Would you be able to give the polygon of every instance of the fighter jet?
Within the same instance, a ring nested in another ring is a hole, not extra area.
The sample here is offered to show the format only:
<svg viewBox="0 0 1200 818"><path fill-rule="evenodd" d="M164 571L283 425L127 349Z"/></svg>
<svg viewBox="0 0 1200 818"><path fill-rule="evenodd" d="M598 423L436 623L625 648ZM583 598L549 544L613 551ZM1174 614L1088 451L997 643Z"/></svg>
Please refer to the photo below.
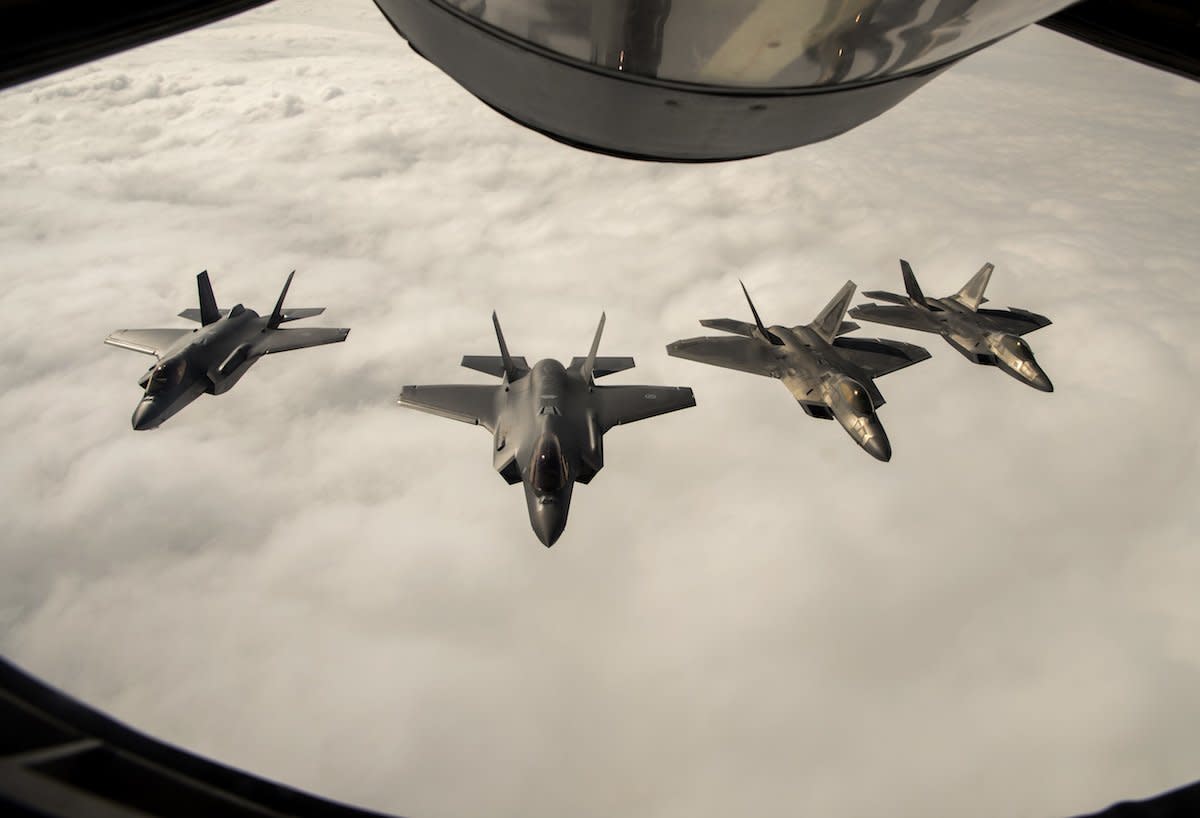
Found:
<svg viewBox="0 0 1200 818"><path fill-rule="evenodd" d="M891 458L891 446L875 411L885 402L873 379L931 357L923 347L890 340L837 337L860 328L856 323L842 321L856 284L848 281L810 325L765 327L743 283L743 290L754 319L754 325L728 318L700 320L702 326L727 332L742 337L700 337L676 341L666 346L669 355L780 379L810 417L838 420L851 437L872 456L884 462Z"/></svg>
<svg viewBox="0 0 1200 818"><path fill-rule="evenodd" d="M531 525L539 540L548 548L558 540L566 525L574 482L587 484L603 466L603 435L616 426L696 405L691 388L637 385L597 386L594 379L634 367L631 357L596 357L605 321L603 313L587 358L574 357L566 368L558 360L544 359L529 367L525 358L510 355L495 312L492 317L501 355L497 356L464 356L462 366L502 378L500 385L449 385L403 386L398 404L486 428L494 434L493 466L509 484L523 483Z"/></svg>
<svg viewBox="0 0 1200 818"><path fill-rule="evenodd" d="M129 329L116 330L104 340L107 344L155 356L158 360L138 382L146 391L131 417L133 429L141 431L156 428L202 394L221 394L229 390L261 356L268 354L344 341L350 330L345 328L279 329L282 323L319 315L325 308L284 308L284 301L295 272L290 273L270 317L264 317L238 303L230 309L218 309L206 270L197 276L200 308L183 310L178 316L201 323L201 328Z"/></svg>
<svg viewBox="0 0 1200 818"><path fill-rule="evenodd" d="M909 263L902 259L900 263L907 296L881 291L863 292L864 296L896 305L863 304L850 310L850 315L855 318L942 335L950 345L974 363L994 366L1027 385L1045 392L1054 391L1051 381L1038 364L1030 347L1020 336L1050 324L1050 319L1017 307L1005 310L979 309L988 300L983 295L995 266L988 262L956 293L944 298L927 298L922 292Z"/></svg>

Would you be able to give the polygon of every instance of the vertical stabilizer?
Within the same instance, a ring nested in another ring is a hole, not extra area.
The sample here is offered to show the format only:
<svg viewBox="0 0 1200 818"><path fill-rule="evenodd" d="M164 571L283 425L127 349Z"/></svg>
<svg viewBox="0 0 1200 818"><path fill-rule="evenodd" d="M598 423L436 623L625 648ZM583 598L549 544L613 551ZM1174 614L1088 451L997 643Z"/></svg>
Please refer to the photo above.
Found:
<svg viewBox="0 0 1200 818"><path fill-rule="evenodd" d="M900 262L905 288L913 305L923 308L927 306L926 300L914 274L911 265L905 260L901 259Z"/></svg>
<svg viewBox="0 0 1200 818"><path fill-rule="evenodd" d="M810 325L811 329L818 333L827 342L832 342L837 336L842 325L844 316L856 289L856 284L852 281L847 281L831 301L827 304Z"/></svg>
<svg viewBox="0 0 1200 818"><path fill-rule="evenodd" d="M580 371L586 383L590 383L594 382L593 374L599 345L605 322L605 315L602 311L602 313L590 350Z"/></svg>
<svg viewBox="0 0 1200 818"><path fill-rule="evenodd" d="M207 272L206 270L197 275L197 280L199 299L201 324L206 326L220 320L220 315Z"/></svg>
<svg viewBox="0 0 1200 818"><path fill-rule="evenodd" d="M953 297L959 302L973 311L977 310L979 306L987 301L984 294L994 267L992 263L986 263Z"/></svg>
<svg viewBox="0 0 1200 818"><path fill-rule="evenodd" d="M286 280L277 302L268 322L268 329L277 329L282 322L283 318L283 305L289 288L295 273L294 269L289 275Z"/></svg>
<svg viewBox="0 0 1200 818"><path fill-rule="evenodd" d="M781 345L784 343L776 336L767 330L762 321L753 303L743 282L739 280L742 289L750 308L758 329L764 339L774 345Z"/></svg>
<svg viewBox="0 0 1200 818"><path fill-rule="evenodd" d="M504 370L505 377L510 383L516 380L520 374L509 352L499 323L497 313L493 311L492 318L501 354Z"/></svg>

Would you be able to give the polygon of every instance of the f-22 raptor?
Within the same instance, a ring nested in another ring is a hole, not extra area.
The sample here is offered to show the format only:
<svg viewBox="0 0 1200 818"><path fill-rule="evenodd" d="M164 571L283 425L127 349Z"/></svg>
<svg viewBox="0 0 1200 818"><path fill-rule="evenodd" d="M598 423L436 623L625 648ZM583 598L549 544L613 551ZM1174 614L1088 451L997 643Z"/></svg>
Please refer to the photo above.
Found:
<svg viewBox="0 0 1200 818"><path fill-rule="evenodd" d="M951 346L974 363L994 366L1021 382L1041 391L1053 392L1052 383L1035 359L1032 349L1020 336L1048 325L1052 322L1044 316L1019 308L1000 310L979 308L987 299L983 296L995 266L988 262L955 294L942 298L929 298L924 295L909 263L902 259L900 263L907 296L883 291L864 291L863 296L897 305L864 304L851 309L849 314L854 318L942 335Z"/></svg>
<svg viewBox="0 0 1200 818"><path fill-rule="evenodd" d="M669 355L781 380L809 416L824 419L836 419L857 443L877 460L888 461L893 451L875 411L885 402L873 379L931 357L923 347L890 340L837 337L860 328L856 323L842 321L856 286L849 280L810 325L765 327L743 283L742 288L755 321L754 325L728 318L700 320L701 325L743 337L700 337L676 341L666 346Z"/></svg>
<svg viewBox="0 0 1200 818"><path fill-rule="evenodd" d="M398 404L483 427L494 434L494 467L509 484L523 483L530 522L539 540L550 548L565 530L574 482L587 484L604 465L602 436L613 427L696 405L691 388L635 385L598 386L594 379L634 367L631 357L597 357L597 352L605 321L603 313L587 358L574 357L567 367L552 359L540 360L530 368L524 357L511 357L495 313L492 317L501 356L466 356L461 360L464 367L502 378L501 385L447 385L403 386Z"/></svg>
<svg viewBox="0 0 1200 818"><path fill-rule="evenodd" d="M240 304L228 309L218 309L208 275L205 271L197 275L200 308L183 310L178 316L201 323L201 328L131 329L116 330L105 339L106 344L156 356L159 360L138 382L146 392L132 415L132 427L138 431L156 428L202 394L221 394L228 391L262 355L344 341L349 333L347 328L279 329L282 323L322 314L324 307L284 309L284 302L295 271L289 275L271 316L262 316Z"/></svg>

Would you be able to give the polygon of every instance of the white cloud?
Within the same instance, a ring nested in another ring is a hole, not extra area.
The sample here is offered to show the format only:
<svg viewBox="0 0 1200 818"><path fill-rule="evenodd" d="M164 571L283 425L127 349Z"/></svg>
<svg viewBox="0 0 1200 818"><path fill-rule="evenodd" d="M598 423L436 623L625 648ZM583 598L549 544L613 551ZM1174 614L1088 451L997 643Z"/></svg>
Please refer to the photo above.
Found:
<svg viewBox="0 0 1200 818"><path fill-rule="evenodd" d="M315 791L408 815L858 815L1065 814L1185 782L1198 766L1197 517L1196 348L1197 86L1033 29L966 61L885 116L829 143L729 166L656 166L582 154L511 125L410 52L369 4L294 0L0 95L0 262L7 341L0 349L4 580L0 585L0 650L34 672L164 739ZM866 332L927 344L934 360L880 380L895 459L876 464L836 426L806 419L777 383L666 358L665 342L700 333L696 318L745 315L735 278L744 277L768 321L807 322L845 279L895 290L899 255L912 260L928 293L952 292L986 259L998 265L989 296L1048 314L1056 323L1029 338L1058 390L1047 396L964 360L938 339L874 327ZM639 368L612 381L691 384L698 408L617 430L606 439L607 469L576 496L565 537L548 553L529 532L521 495L491 472L485 433L391 405L402 383L486 380L456 367L460 354L493 350L488 313L497 308L515 354L566 357L584 352L601 308L609 313L604 352L635 355ZM144 359L99 344L114 327L165 325L195 300L192 275L208 267L220 302L269 308L288 269L299 268L291 302L329 307L323 323L353 327L348 343L263 361L229 396L202 399L152 435L128 429Z"/></svg>

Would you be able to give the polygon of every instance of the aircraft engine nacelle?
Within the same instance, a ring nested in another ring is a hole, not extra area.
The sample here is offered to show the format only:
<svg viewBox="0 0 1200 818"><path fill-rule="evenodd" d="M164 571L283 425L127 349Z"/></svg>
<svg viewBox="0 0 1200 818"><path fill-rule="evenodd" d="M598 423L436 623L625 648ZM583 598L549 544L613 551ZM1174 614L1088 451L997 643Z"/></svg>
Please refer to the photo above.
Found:
<svg viewBox="0 0 1200 818"><path fill-rule="evenodd" d="M250 353L251 349L251 344L241 344L233 350L215 370L210 370L208 374L212 386L206 391L215 395L224 393L234 386L246 372L252 362Z"/></svg>
<svg viewBox="0 0 1200 818"><path fill-rule="evenodd" d="M374 0L409 45L483 101L515 121L570 145L622 157L678 161L719 161L761 155L826 139L855 127L887 110L964 56L1071 4L1069 0L696 0Z"/></svg>
<svg viewBox="0 0 1200 818"><path fill-rule="evenodd" d="M587 415L587 437L580 455L581 472L577 477L578 482L586 484L602 469L604 464L603 443L603 435L599 419L593 411Z"/></svg>

